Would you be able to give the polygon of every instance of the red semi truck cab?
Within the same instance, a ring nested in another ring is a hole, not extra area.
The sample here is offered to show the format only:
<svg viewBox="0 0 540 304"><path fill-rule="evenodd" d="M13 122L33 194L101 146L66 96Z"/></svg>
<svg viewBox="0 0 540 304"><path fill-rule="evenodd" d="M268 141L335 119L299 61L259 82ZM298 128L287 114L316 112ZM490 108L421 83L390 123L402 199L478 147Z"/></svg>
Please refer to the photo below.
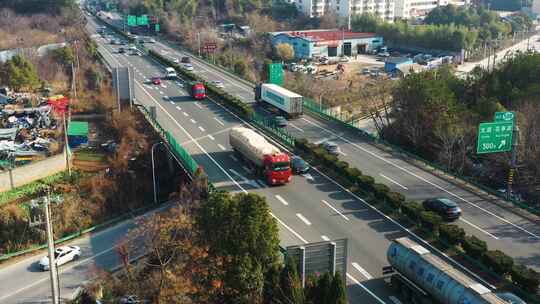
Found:
<svg viewBox="0 0 540 304"><path fill-rule="evenodd" d="M206 90L204 84L200 82L196 82L191 84L191 96L197 100L201 100L206 98Z"/></svg>
<svg viewBox="0 0 540 304"><path fill-rule="evenodd" d="M290 159L289 155L280 152L272 155L265 155L264 160L264 165L265 165L263 170L266 181L269 185L278 185L285 184L291 181L292 177L292 172L290 163Z"/></svg>

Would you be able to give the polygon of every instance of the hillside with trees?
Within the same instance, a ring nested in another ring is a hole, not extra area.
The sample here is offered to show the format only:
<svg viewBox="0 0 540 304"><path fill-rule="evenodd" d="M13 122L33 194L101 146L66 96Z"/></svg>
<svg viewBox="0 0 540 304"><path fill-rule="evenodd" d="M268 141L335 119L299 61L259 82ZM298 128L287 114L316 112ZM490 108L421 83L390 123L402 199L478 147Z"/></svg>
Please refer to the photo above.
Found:
<svg viewBox="0 0 540 304"><path fill-rule="evenodd" d="M501 65L494 72L488 72L477 69L466 79L456 78L449 67L411 75L400 82L393 91L393 122L383 130L383 137L430 161L434 161L453 172L473 178L495 189L504 188L509 167L510 153L489 154L480 156L476 154L476 140L478 123L492 121L495 111L515 111L520 131L518 151L518 168L515 180L515 189L529 204L539 208L540 202L540 124L540 84L540 54L520 54Z"/></svg>

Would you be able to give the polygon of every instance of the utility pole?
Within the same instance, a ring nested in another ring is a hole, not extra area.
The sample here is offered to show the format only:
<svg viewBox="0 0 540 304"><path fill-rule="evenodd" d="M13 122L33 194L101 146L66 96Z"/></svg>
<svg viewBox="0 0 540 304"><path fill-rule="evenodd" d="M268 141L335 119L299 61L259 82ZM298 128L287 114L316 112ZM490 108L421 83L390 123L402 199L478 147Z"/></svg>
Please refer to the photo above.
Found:
<svg viewBox="0 0 540 304"><path fill-rule="evenodd" d="M198 49L198 56L201 57L201 43L200 36L200 32L197 32Z"/></svg>
<svg viewBox="0 0 540 304"><path fill-rule="evenodd" d="M517 153L519 134L519 128L516 121L513 131L512 144L512 151L508 178L507 185L507 199L510 200L512 191L513 179L514 175L517 165Z"/></svg>
<svg viewBox="0 0 540 304"><path fill-rule="evenodd" d="M48 189L47 194L44 201L45 212L47 239L48 246L49 264L49 268L51 284L52 298L52 304L59 304L59 285L57 280L58 276L55 258L54 238L53 229L51 221L50 206L50 194Z"/></svg>

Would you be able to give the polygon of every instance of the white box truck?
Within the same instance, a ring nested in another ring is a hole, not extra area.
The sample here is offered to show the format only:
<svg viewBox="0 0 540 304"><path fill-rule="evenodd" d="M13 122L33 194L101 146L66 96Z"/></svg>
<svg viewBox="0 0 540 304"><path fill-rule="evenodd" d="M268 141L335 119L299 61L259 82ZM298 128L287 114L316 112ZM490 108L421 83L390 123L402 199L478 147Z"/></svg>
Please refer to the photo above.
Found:
<svg viewBox="0 0 540 304"><path fill-rule="evenodd" d="M256 101L260 102L264 102L269 104L277 108L286 114L287 117L292 118L302 115L303 111L303 97L278 85L265 83L266 84L260 84L255 87L255 97Z"/></svg>

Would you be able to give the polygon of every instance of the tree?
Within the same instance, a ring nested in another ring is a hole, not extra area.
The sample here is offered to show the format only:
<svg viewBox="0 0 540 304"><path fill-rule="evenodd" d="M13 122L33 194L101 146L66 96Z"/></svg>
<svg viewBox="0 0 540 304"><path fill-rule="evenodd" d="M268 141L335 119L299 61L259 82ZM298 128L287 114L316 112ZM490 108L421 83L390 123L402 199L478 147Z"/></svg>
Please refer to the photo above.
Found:
<svg viewBox="0 0 540 304"><path fill-rule="evenodd" d="M201 239L208 245L210 255L226 257L232 262L224 264L224 273L223 278L224 290L232 291L226 295L238 301L245 301L241 294L249 294L253 296L257 293L262 296L262 283L266 272L277 264L279 251L278 227L275 221L270 215L270 209L264 198L255 194L239 194L232 196L224 191L210 194L208 201L203 203L197 214L197 223L201 233ZM255 276L251 271L256 270Z"/></svg>
<svg viewBox="0 0 540 304"><path fill-rule="evenodd" d="M282 271L280 277L280 291L276 302L280 303L293 304L303 304L305 300L304 296L304 292L300 278L298 274L297 266L291 256L287 256L285 266Z"/></svg>
<svg viewBox="0 0 540 304"><path fill-rule="evenodd" d="M39 86L39 78L36 70L32 63L24 57L19 55L16 55L6 62L1 66L0 75L1 82L13 88L18 91L23 88L31 90Z"/></svg>
<svg viewBox="0 0 540 304"><path fill-rule="evenodd" d="M276 45L275 50L277 57L279 57L282 61L286 61L287 62L293 60L295 57L294 49L290 44L284 43L280 43Z"/></svg>
<svg viewBox="0 0 540 304"><path fill-rule="evenodd" d="M233 68L235 73L245 76L247 71L247 64L245 60L238 59L234 64L234 66Z"/></svg>
<svg viewBox="0 0 540 304"><path fill-rule="evenodd" d="M330 288L328 304L346 304L347 302L347 296L345 287L345 283L342 276L339 272L339 271L334 274Z"/></svg>

